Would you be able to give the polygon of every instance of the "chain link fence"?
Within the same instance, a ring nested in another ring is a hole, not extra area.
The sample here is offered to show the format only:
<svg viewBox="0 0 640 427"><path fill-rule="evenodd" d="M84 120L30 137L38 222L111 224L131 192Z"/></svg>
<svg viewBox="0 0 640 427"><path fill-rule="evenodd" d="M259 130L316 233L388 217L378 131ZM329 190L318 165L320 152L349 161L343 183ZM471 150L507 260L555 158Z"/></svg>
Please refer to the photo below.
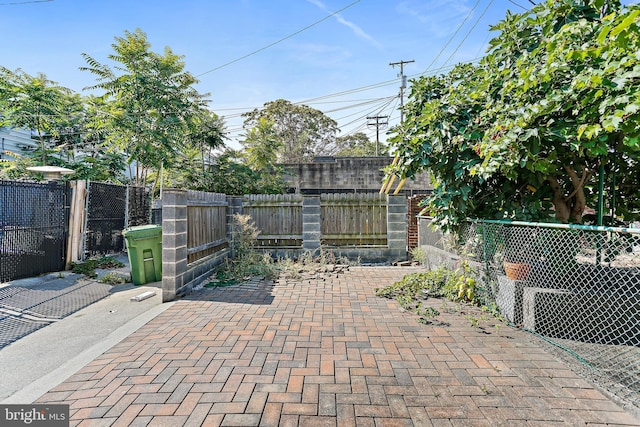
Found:
<svg viewBox="0 0 640 427"><path fill-rule="evenodd" d="M465 224L454 243L455 250L471 264L481 279L482 287L478 293L482 303L497 309L508 321L545 339L559 349L564 350L563 355L579 360L584 373L626 403L640 409L640 229L635 229L552 224L510 223L498 221L478 221Z"/></svg>
<svg viewBox="0 0 640 427"><path fill-rule="evenodd" d="M64 183L55 182L41 183L25 181L0 181L0 282L5 282L21 278L34 276L51 271L61 271L64 267L66 238L68 229L69 187Z"/></svg>
<svg viewBox="0 0 640 427"><path fill-rule="evenodd" d="M149 223L151 210L151 202L149 189L142 187L123 186L119 185L95 182L90 182L88 189L87 221L85 235L85 253L90 256L124 251L124 239L122 235L122 230L131 226L144 225Z"/></svg>

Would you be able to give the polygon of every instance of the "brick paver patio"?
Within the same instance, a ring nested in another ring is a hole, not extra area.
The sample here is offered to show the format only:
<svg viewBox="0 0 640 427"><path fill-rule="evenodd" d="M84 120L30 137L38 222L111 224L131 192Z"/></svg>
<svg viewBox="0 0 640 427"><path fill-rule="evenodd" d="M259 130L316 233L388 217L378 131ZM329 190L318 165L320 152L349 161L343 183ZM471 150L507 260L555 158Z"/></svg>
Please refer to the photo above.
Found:
<svg viewBox="0 0 640 427"><path fill-rule="evenodd" d="M640 425L640 421L619 407L548 352L530 334L505 326L495 327L493 319L469 311L443 310L441 301L433 300L433 307L442 312L435 324L420 325L413 314L401 311L395 301L375 297L373 288L387 286L413 270L405 268L353 267L344 274L275 283L257 282L231 287L203 290L179 302L40 398L38 402L67 403L71 406L71 425L130 426L470 426Z"/></svg>

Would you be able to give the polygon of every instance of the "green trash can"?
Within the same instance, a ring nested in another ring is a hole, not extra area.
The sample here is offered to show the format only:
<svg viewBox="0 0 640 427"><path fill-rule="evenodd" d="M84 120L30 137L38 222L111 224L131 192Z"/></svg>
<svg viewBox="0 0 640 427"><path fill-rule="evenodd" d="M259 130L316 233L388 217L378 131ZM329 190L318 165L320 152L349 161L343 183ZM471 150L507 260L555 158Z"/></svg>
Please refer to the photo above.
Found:
<svg viewBox="0 0 640 427"><path fill-rule="evenodd" d="M162 227L158 225L144 225L125 229L122 233L125 239L127 248L132 280L135 285L142 285L148 283L162 280Z"/></svg>

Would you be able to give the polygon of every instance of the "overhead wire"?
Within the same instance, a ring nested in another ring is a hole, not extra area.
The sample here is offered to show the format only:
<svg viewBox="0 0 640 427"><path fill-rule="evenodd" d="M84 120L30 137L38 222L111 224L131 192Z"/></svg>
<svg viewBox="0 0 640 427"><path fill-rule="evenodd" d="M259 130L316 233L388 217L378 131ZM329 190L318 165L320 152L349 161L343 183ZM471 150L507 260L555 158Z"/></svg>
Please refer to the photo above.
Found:
<svg viewBox="0 0 640 427"><path fill-rule="evenodd" d="M325 99L337 98L359 92L376 89L394 84L398 84L399 78L394 79L385 81L364 86L347 90L298 101L292 102L295 105L307 105L322 104ZM234 108L228 108L224 109L216 108L215 111L241 111L237 113L221 116L225 118L234 118L242 116L243 112L248 112L261 107L238 107ZM453 66L443 66L433 70L432 73L445 72L455 67ZM422 73L416 73L407 77L410 78L421 76L425 74L424 72ZM477 57L465 62L472 63L478 61L482 57ZM330 101L333 102L352 102L355 100L345 100L343 101Z"/></svg>
<svg viewBox="0 0 640 427"><path fill-rule="evenodd" d="M478 6L481 0L477 0L473 7L470 10L463 20L456 29L452 35L427 67L421 74L426 74L436 62L445 50L454 39L457 35L466 22L470 17Z"/></svg>
<svg viewBox="0 0 640 427"><path fill-rule="evenodd" d="M484 16L488 10L491 5L492 5L494 0L490 0L485 8L465 35L459 43L454 50L445 61L443 65L447 65L449 62L458 51L467 39L471 33L476 27L480 21Z"/></svg>
<svg viewBox="0 0 640 427"><path fill-rule="evenodd" d="M41 3L52 2L55 0L29 0L31 1L12 2L4 3L0 3L0 6L15 5L32 4L37 3Z"/></svg>
<svg viewBox="0 0 640 427"><path fill-rule="evenodd" d="M361 120L366 119L367 116L371 116L373 114L380 115L383 110L393 101L393 99L398 97L394 97L386 102L380 104L379 108L361 110L355 113L342 117L336 120L341 120L358 114L358 117L351 121L347 123L343 124L343 126L348 126L352 124Z"/></svg>
<svg viewBox="0 0 640 427"><path fill-rule="evenodd" d="M280 39L254 51L228 62L204 72L195 76L200 77L210 73L226 67L263 51L297 35L329 19L335 16L341 12L351 7L360 2L360 0L356 0L339 10L330 14L319 20L303 28Z"/></svg>
<svg viewBox="0 0 640 427"><path fill-rule="evenodd" d="M526 11L530 10L525 7L519 4L513 0L507 0L511 3L521 8Z"/></svg>
<svg viewBox="0 0 640 427"><path fill-rule="evenodd" d="M480 0L478 0L463 20L449 40L445 44L425 71L408 77L410 78L430 73L443 72L453 67L445 64L452 58L469 36L480 20L494 1L491 0L480 16L453 52L441 67L432 70L431 68L457 35L478 6ZM339 100L327 101L333 98L337 98L360 92L397 84L398 78L389 80L343 91L294 102L295 105L305 104L305 105L358 102L358 100ZM316 25L357 4L360 0L351 3L343 8L304 28L264 47L227 63L198 75L198 77L207 74L223 67L239 61L296 35ZM380 108L380 112L391 103L394 99L398 100L398 96L392 96L367 100L354 104L330 110L326 110L325 113L330 113L347 110L378 102L387 103ZM225 108L216 111L237 111L237 113L219 116L226 120L240 117L245 113L256 108ZM230 134L237 133L244 130L244 126L235 126L226 130ZM340 120L360 114L362 110L337 119ZM367 113L363 114L355 120L363 120ZM466 62L474 62L481 58L475 58ZM354 120L342 126L347 126L353 124Z"/></svg>

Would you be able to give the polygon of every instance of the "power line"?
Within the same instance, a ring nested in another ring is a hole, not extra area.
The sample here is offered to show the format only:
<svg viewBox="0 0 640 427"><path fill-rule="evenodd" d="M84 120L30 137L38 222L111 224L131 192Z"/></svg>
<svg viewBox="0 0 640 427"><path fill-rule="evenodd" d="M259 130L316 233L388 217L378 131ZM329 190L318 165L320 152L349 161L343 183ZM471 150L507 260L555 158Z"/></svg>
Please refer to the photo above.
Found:
<svg viewBox="0 0 640 427"><path fill-rule="evenodd" d="M480 3L480 0L477 1L469 12L457 28L453 34L441 49L436 56L432 61L427 67L422 74L426 74L429 70L436 62L444 51L453 40L458 33L466 22L470 17Z"/></svg>
<svg viewBox="0 0 640 427"><path fill-rule="evenodd" d="M525 7L519 4L513 0L507 0L511 3L525 10L526 11L527 11L529 10Z"/></svg>
<svg viewBox="0 0 640 427"><path fill-rule="evenodd" d="M494 0L490 0L486 7L472 26L469 30L465 35L458 45L445 61L444 65L448 64L449 62L458 51L463 44L471 33L475 28L482 18L486 13L491 5L492 5Z"/></svg>
<svg viewBox="0 0 640 427"><path fill-rule="evenodd" d="M41 3L52 2L55 0L32 0L30 1L15 2L5 3L0 3L0 6L13 5L21 5L26 4Z"/></svg>
<svg viewBox="0 0 640 427"><path fill-rule="evenodd" d="M267 49L299 34L325 21L360 2L360 0L357 0L337 11L301 29L278 40L272 43L254 51L243 56L233 60L214 68L197 75L195 77L200 77L207 74L218 70L240 61L254 55Z"/></svg>
<svg viewBox="0 0 640 427"><path fill-rule="evenodd" d="M399 95L400 97L400 121L402 122L403 120L404 90L406 87L406 77L404 74L404 64L412 63L416 60L411 60L407 61L401 60L401 61L388 64L394 68L396 64L400 66L400 72L399 76L401 80L400 91Z"/></svg>
<svg viewBox="0 0 640 427"><path fill-rule="evenodd" d="M374 100L351 105L323 111L323 113L331 113L350 109L358 107L365 105L368 105L373 103L377 103L381 101L385 101L396 97L394 96L389 96L391 97L379 98Z"/></svg>
<svg viewBox="0 0 640 427"><path fill-rule="evenodd" d="M378 156L379 150L379 145L380 143L379 138L379 134L380 128L386 128L388 125L388 121L389 115L377 115L375 116L367 116L367 120L375 120L375 123L369 123L368 126L375 126L376 130L376 138L375 155Z"/></svg>

